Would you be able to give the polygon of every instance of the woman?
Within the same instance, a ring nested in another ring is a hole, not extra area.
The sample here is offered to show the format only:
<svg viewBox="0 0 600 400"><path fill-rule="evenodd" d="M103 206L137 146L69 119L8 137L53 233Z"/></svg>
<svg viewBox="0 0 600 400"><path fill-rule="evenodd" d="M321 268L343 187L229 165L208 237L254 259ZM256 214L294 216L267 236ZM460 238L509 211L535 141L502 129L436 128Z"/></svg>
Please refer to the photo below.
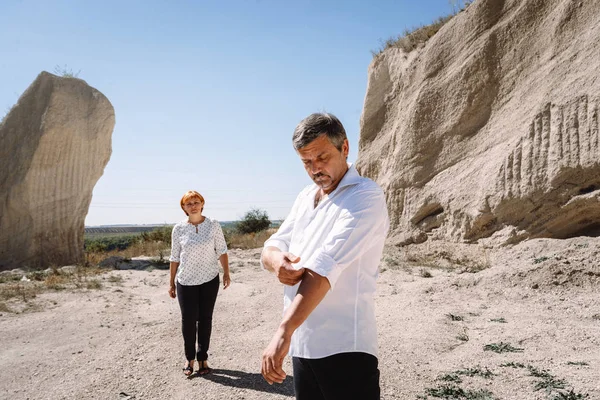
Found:
<svg viewBox="0 0 600 400"><path fill-rule="evenodd" d="M207 363L212 325L212 317L219 286L219 269L217 263L218 258L223 269L223 286L225 290L230 284L227 248L223 233L219 223L202 215L205 200L197 191L188 191L180 200L181 207L188 218L176 224L172 231L172 244L170 262L170 283L169 294L171 298L178 298L182 316L182 327L185 355L187 361L183 369L186 376L190 376L194 371L194 362L196 358L199 364L198 374L202 375L212 372Z"/></svg>

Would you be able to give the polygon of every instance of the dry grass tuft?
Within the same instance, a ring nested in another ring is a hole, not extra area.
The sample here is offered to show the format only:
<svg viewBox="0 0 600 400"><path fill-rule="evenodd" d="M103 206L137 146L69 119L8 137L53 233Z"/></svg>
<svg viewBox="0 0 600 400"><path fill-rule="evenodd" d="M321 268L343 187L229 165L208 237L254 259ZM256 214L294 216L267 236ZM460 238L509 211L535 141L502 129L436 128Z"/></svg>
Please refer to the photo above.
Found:
<svg viewBox="0 0 600 400"><path fill-rule="evenodd" d="M472 245L468 252L464 253L447 245L442 243L436 244L435 248L429 249L427 244L415 245L404 248L404 253L400 256L402 260L410 266L424 268L454 270L460 273L476 273L489 268L491 265L490 257L486 249L482 247L476 247Z"/></svg>
<svg viewBox="0 0 600 400"><path fill-rule="evenodd" d="M33 299L41 292L40 285L32 282L20 282L18 283L11 283L0 285L0 300L4 300L17 299L27 302Z"/></svg>
<svg viewBox="0 0 600 400"><path fill-rule="evenodd" d="M97 279L91 279L86 282L86 289L91 290L98 290L103 288L103 284Z"/></svg>
<svg viewBox="0 0 600 400"><path fill-rule="evenodd" d="M80 289L84 288L89 290L94 289L101 289L103 286L101 282L94 277L108 271L97 267L89 267L79 266L73 271L66 271L56 268L51 268L50 272L42 271L35 271L31 272L26 275L27 280L23 281L16 281L8 279L0 283L0 312L18 312L11 309L5 301L10 300L20 302L27 304L25 308L20 308L21 311L26 310L35 310L39 306L31 302L40 294L49 291L55 291Z"/></svg>
<svg viewBox="0 0 600 400"><path fill-rule="evenodd" d="M111 283L121 284L123 281L123 277L118 275L111 275L108 277L108 281Z"/></svg>
<svg viewBox="0 0 600 400"><path fill-rule="evenodd" d="M236 234L234 233L226 235L227 242L228 248L249 249L253 249L263 247L264 243L276 230L275 228L271 228L266 230L254 233L242 234Z"/></svg>
<svg viewBox="0 0 600 400"><path fill-rule="evenodd" d="M54 290L61 290L65 289L67 284L71 282L71 274L59 274L53 273L48 275L44 281L45 286L49 289Z"/></svg>
<svg viewBox="0 0 600 400"><path fill-rule="evenodd" d="M4 275L0 275L0 284L2 284L8 282L13 282L18 281L22 278L21 277L17 275L8 274Z"/></svg>
<svg viewBox="0 0 600 400"><path fill-rule="evenodd" d="M449 21L459 13L463 11L472 4L474 0L458 1L451 1L453 10L450 14L439 17L431 23L427 25L423 25L409 29L405 29L402 34L388 39L382 43L379 49L370 51L375 58L384 51L391 48L399 48L408 53L423 45L432 37Z"/></svg>
<svg viewBox="0 0 600 400"><path fill-rule="evenodd" d="M161 242L136 242L130 246L126 249L110 255L117 255L125 257L126 259L130 259L134 257L143 256L148 256L152 257L155 256L159 257L159 261L164 261L170 254L170 247L167 243Z"/></svg>
<svg viewBox="0 0 600 400"><path fill-rule="evenodd" d="M0 312L12 312L12 311L5 302L0 302Z"/></svg>
<svg viewBox="0 0 600 400"><path fill-rule="evenodd" d="M150 242L140 241L134 243L125 249L121 250L101 251L85 251L85 261L84 265L87 267L92 267L96 266L103 260L112 256L119 256L129 260L135 257L143 256L154 257L158 257L158 262L168 263L168 258L170 254L170 246L164 242Z"/></svg>
<svg viewBox="0 0 600 400"><path fill-rule="evenodd" d="M382 43L381 48L376 51L372 51L373 56L376 57L384 51L391 48L399 48L408 53L424 44L432 37L450 20L456 15L454 13L446 16L440 17L429 25L422 26L410 29L405 29L402 34L388 39Z"/></svg>

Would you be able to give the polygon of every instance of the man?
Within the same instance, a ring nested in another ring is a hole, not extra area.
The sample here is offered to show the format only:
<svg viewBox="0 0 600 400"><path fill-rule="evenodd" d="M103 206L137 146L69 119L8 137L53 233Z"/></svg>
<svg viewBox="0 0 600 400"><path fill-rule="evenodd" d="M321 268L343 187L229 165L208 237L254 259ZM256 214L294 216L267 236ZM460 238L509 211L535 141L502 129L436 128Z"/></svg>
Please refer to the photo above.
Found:
<svg viewBox="0 0 600 400"><path fill-rule="evenodd" d="M282 383L286 376L282 368L283 359L288 351L292 357L295 391L297 400L380 399L376 325L374 307L374 296L378 267L389 225L384 193L376 183L360 176L353 165L347 163L349 144L342 123L334 116L327 113L311 114L296 127L293 137L293 145L314 183L299 193L290 213L277 232L266 241L261 257L262 266L276 275L280 282L284 284L284 315L281 324L262 356L262 375L268 383Z"/></svg>

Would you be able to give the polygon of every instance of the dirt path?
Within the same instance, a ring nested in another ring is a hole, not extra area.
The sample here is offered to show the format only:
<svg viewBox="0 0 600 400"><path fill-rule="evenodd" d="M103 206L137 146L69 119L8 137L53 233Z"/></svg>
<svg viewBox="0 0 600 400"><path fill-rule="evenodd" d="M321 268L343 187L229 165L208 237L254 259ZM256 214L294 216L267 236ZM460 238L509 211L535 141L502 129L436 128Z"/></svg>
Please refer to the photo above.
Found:
<svg viewBox="0 0 600 400"><path fill-rule="evenodd" d="M475 274L429 268L431 279L418 267L390 260L401 255L390 252L379 281L377 301L382 399L440 398L436 394L462 389L466 399L552 399L560 390L589 395L588 399L600 399L600 277L598 247L600 240L587 239L577 242L562 241L559 245L541 241L495 255L492 268ZM187 379L182 375L183 355L178 304L167 296L168 271L112 271L102 276L103 289L49 292L35 298L40 310L19 314L3 312L0 318L0 377L0 399L293 399L293 384L291 375L283 385L268 386L259 374L260 355L281 317L282 289L258 264L258 250L234 250L230 253L233 285L225 291L220 290L215 313L209 362L216 369L212 375ZM514 348L516 352L484 351L485 345L497 350ZM559 269L565 281L552 280ZM539 262L540 254L548 254L547 259ZM494 393L486 398L481 389ZM285 370L292 373L288 359Z"/></svg>

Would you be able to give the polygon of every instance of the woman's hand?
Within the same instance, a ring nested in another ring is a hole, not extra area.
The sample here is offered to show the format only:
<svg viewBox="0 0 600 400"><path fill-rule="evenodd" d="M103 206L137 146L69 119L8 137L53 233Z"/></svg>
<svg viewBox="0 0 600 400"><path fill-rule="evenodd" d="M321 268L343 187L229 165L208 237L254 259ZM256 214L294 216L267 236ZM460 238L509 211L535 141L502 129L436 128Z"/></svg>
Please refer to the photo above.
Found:
<svg viewBox="0 0 600 400"><path fill-rule="evenodd" d="M231 281L229 273L224 273L223 276L223 288L226 289L230 286Z"/></svg>
<svg viewBox="0 0 600 400"><path fill-rule="evenodd" d="M176 299L176 289L175 285L170 285L170 287L168 291L170 297L174 299L175 297Z"/></svg>

